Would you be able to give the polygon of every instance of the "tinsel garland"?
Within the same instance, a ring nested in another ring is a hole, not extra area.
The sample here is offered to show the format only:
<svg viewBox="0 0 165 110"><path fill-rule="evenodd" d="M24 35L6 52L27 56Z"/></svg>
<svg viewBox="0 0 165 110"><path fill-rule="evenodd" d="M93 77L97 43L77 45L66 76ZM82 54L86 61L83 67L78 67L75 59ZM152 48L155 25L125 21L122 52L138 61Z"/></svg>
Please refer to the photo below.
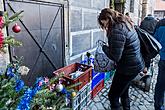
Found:
<svg viewBox="0 0 165 110"><path fill-rule="evenodd" d="M32 88L28 88L25 92L20 102L17 107L17 110L30 110L30 103L33 98L38 91L42 89L42 87L45 83L44 78L40 77L41 78L38 78L36 82L34 87Z"/></svg>
<svg viewBox="0 0 165 110"><path fill-rule="evenodd" d="M49 79L47 78L39 77L41 78L38 78L36 82L34 87L32 88L27 89L24 94L20 102L17 107L17 110L30 110L30 103L33 99L33 98L37 93L37 92L41 90L44 85L46 85L48 88L49 82L48 83ZM66 106L69 102L67 101L70 99L71 93L69 91L68 92L66 88L63 88L62 91L58 91L61 92L59 93L66 94L66 104L67 102ZM53 92L53 90L49 90L52 92Z"/></svg>

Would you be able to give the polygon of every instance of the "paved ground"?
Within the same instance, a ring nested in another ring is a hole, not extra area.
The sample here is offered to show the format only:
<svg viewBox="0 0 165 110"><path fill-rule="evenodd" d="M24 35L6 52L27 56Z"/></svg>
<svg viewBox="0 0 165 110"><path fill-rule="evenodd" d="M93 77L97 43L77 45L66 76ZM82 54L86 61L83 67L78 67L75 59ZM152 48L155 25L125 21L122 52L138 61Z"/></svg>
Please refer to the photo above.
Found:
<svg viewBox="0 0 165 110"><path fill-rule="evenodd" d="M144 92L140 90L137 88L130 87L130 91L131 105L131 110L154 110L154 102L153 97L154 93L154 89L156 81L158 67L157 69L157 62L158 62L157 60L154 66L154 75L152 79L152 84L151 88L149 92ZM106 83L105 87L93 100L87 108L87 110L110 110L110 106L109 108L110 103L107 96L111 83L111 81L110 81Z"/></svg>

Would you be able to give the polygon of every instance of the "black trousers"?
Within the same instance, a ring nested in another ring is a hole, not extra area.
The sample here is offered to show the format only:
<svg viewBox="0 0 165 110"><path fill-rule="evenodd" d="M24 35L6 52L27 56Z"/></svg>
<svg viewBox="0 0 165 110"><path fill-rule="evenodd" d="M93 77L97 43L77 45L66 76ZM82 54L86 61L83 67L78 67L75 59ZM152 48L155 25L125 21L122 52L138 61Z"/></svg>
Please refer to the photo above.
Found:
<svg viewBox="0 0 165 110"><path fill-rule="evenodd" d="M164 96L165 92L165 84L164 86L165 82L165 60L160 60L158 65L159 67L157 79L157 82L155 88L154 101L155 99L154 107L155 105L155 110L165 110L165 104L164 106L165 102L165 94Z"/></svg>
<svg viewBox="0 0 165 110"><path fill-rule="evenodd" d="M123 110L130 110L130 104L129 93L129 89L131 81L135 78L137 74L130 75L128 76L129 75L124 75L117 70L114 76L110 90L108 96L110 101L111 107L112 110L121 110L120 107L120 106L122 103ZM120 105L119 100L120 99L121 99L121 103Z"/></svg>
<svg viewBox="0 0 165 110"><path fill-rule="evenodd" d="M147 69L150 67L151 59L149 59L145 61L145 67L147 67Z"/></svg>

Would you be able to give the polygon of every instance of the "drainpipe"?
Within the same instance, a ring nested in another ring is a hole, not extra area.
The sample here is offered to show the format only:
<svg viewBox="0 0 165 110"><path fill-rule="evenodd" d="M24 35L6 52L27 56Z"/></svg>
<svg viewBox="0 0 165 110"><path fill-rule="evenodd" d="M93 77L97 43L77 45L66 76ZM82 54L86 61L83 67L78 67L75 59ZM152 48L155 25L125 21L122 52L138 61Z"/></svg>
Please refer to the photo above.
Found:
<svg viewBox="0 0 165 110"><path fill-rule="evenodd" d="M68 30L67 36L68 36L66 40L69 40L66 42L64 42L68 44L65 44L65 56L64 65L68 65L69 64L70 56L68 55L70 55L69 51L70 47L69 48L70 40L70 18L69 20L70 16L69 18L70 14L70 10L69 12L70 8L70 5L69 0L63 0L67 2L67 32ZM66 38L66 37L65 36L65 38Z"/></svg>
<svg viewBox="0 0 165 110"><path fill-rule="evenodd" d="M143 21L144 17L147 15L147 10L148 0L143 0L142 3L142 14L141 18Z"/></svg>

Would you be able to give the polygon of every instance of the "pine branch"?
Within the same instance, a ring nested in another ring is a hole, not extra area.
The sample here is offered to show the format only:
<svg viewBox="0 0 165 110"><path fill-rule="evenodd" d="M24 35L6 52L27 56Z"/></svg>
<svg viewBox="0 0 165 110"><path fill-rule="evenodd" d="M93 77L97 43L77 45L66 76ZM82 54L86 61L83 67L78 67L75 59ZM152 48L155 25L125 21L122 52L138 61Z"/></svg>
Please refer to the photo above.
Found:
<svg viewBox="0 0 165 110"><path fill-rule="evenodd" d="M59 110L74 110L71 108L62 108Z"/></svg>
<svg viewBox="0 0 165 110"><path fill-rule="evenodd" d="M61 106L60 108L61 104L65 103L65 99L64 101L65 98L64 97L60 100L59 101L56 105L57 106L57 110L60 110Z"/></svg>
<svg viewBox="0 0 165 110"><path fill-rule="evenodd" d="M66 103L65 102L60 105L60 110L65 107L66 107Z"/></svg>
<svg viewBox="0 0 165 110"><path fill-rule="evenodd" d="M13 15L10 17L9 16L9 20L12 20L17 18L17 20L19 16L20 18L20 13L21 15L24 11L22 9L21 11L17 12Z"/></svg>
<svg viewBox="0 0 165 110"><path fill-rule="evenodd" d="M77 86L82 84L82 82L80 82L75 84L74 84L65 88L70 89L71 89Z"/></svg>
<svg viewBox="0 0 165 110"><path fill-rule="evenodd" d="M22 18L21 14L24 12L23 10L19 12L17 12L13 15L10 17L9 18L8 12L4 12L4 16L3 14L4 18L4 23L3 28L9 25L9 24L14 22Z"/></svg>
<svg viewBox="0 0 165 110"><path fill-rule="evenodd" d="M5 45L4 46L10 45L11 46L22 46L22 43L19 41L15 40L13 36L7 36L6 38L5 36L4 43Z"/></svg>
<svg viewBox="0 0 165 110"><path fill-rule="evenodd" d="M63 102L64 98L65 97L62 96L58 97L58 99L53 103L56 105L62 100Z"/></svg>

